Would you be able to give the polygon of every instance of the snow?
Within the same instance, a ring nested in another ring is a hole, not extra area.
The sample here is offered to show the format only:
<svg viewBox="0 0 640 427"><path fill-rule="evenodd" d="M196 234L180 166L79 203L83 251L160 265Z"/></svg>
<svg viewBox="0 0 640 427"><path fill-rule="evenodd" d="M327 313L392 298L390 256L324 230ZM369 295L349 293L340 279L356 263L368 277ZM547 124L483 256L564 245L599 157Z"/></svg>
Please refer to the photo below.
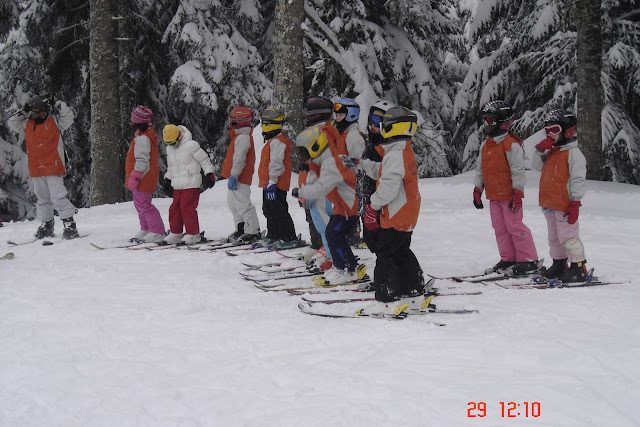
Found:
<svg viewBox="0 0 640 427"><path fill-rule="evenodd" d="M600 287L562 290L510 290L499 287L436 281L436 286L482 291L481 295L436 298L437 307L478 309L472 316L435 315L431 318L448 324L445 328L428 324L429 316L413 316L398 322L373 319L329 319L304 315L297 308L299 297L260 291L236 274L243 269L237 256L176 250L140 251L117 249L98 251L88 243L119 245L137 231L137 215L131 202L81 209L75 217L80 231L91 236L46 247L37 244L9 247L6 240L28 240L38 226L36 222L9 223L0 229L0 252L15 252L15 260L0 262L0 425L7 426L134 426L376 426L396 424L408 426L634 426L639 425L640 377L640 311L634 303L640 296L637 275L640 188L632 185L589 181L580 216L581 233L590 266L603 278L627 283ZM425 272L438 276L478 273L499 260L488 209L476 210L471 203L473 172L452 177L420 180L422 207L412 246ZM202 194L199 210L201 228L212 239L232 232L232 217L226 206L226 181ZM548 257L545 220L537 204L538 173L529 170L524 202L525 223L531 228L540 257ZM298 232L309 238L303 212L291 198L290 207ZM500 401L521 403L518 418L502 417ZM470 402L486 402L486 417L469 419ZM524 417L524 402L540 402L540 418ZM170 199L154 199L167 225ZM260 212L261 195L255 186L251 197ZM253 255L252 262L275 256ZM61 221L56 218L56 232L61 233Z"/></svg>

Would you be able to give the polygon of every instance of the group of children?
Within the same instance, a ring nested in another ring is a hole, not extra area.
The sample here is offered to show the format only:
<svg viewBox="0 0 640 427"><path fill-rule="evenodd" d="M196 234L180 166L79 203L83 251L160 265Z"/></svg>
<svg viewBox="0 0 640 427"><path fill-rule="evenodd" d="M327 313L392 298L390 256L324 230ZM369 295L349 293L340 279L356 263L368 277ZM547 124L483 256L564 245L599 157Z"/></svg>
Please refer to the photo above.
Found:
<svg viewBox="0 0 640 427"><path fill-rule="evenodd" d="M388 313L405 304L419 304L425 289L424 273L409 246L420 208L417 165L411 143L417 128L416 114L382 99L370 107L365 135L357 128L361 109L356 101L346 97L335 103L318 95L305 102L306 128L291 142L283 132L285 113L270 107L260 113L265 143L258 168L259 187L263 189L263 213L267 221L267 236L261 236L257 213L250 199L256 156L252 132L255 118L251 109L240 105L229 112L229 143L220 176L227 179L227 202L236 227L229 238L242 243L255 243L279 249L298 246L294 224L289 213L287 199L292 174L291 155L295 144L298 158L298 186L290 192L305 209L310 231L312 254L328 282L339 284L355 281L358 262L351 249L362 225L362 239L376 256L373 285L376 301L362 311L367 314ZM164 179L165 188L171 190L173 199L169 212L170 233L165 237L164 222L151 200L159 179L158 136L153 126L155 118L150 108L140 105L131 112L131 126L135 131L126 159L126 186L132 193L141 229L133 238L145 242L196 244L202 240L197 213L201 185L208 189L215 184L215 167L186 126L169 124L163 128L162 139L166 146L168 167ZM511 106L504 101L491 101L482 110L486 138L480 147L472 203L482 210L482 192L490 201L491 218L501 259L491 270L521 275L535 272L540 267L531 232L523 223L522 201L526 179L522 140L508 130L514 121ZM586 280L584 249L579 237L578 215L586 177L586 161L578 147L575 116L563 110L552 110L544 120L547 138L537 145L532 167L542 172L540 184L540 203L547 221L553 265L541 274L568 282ZM72 216L76 208L69 202L62 179L65 173L61 134L73 123L73 112L63 102L36 96L8 121L12 129L25 135L29 157L29 169L38 201L36 215L42 221L35 238L52 237L54 208L63 219L65 239L79 236Z"/></svg>
<svg viewBox="0 0 640 427"><path fill-rule="evenodd" d="M521 139L509 131L514 119L511 106L503 100L486 103L482 111L486 138L481 146L476 170L473 202L476 208L483 209L481 197L483 190L490 201L490 214L501 259L491 270L518 275L534 273L540 269L537 252L530 229L523 223L522 201L524 197L525 175L525 160ZM579 237L578 210L585 192L586 168L586 159L578 147L577 132L577 121L574 115L564 110L557 109L548 113L544 120L544 127L547 138L535 146L535 154L530 164L535 170L542 171L539 188L539 204L542 208L547 223L550 252L553 262L550 268L543 270L541 274L548 279L557 279L566 283L587 280L586 262L583 245Z"/></svg>

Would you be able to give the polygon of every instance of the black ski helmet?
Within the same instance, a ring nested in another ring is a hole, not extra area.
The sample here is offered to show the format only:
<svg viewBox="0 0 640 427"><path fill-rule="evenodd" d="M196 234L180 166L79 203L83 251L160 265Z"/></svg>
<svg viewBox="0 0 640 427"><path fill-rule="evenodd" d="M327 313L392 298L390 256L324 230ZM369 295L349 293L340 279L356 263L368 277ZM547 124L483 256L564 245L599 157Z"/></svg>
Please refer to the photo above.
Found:
<svg viewBox="0 0 640 427"><path fill-rule="evenodd" d="M544 124L545 128L555 125L559 125L561 127L562 131L558 140L554 145L563 145L575 139L577 131L577 118L571 113L561 109L555 109L548 113L544 120Z"/></svg>
<svg viewBox="0 0 640 427"><path fill-rule="evenodd" d="M503 100L498 100L487 103L482 109L482 115L484 123L484 130L487 135L491 137L501 135L507 132L514 120L513 117L513 111L510 105Z"/></svg>
<svg viewBox="0 0 640 427"><path fill-rule="evenodd" d="M309 98L305 103L306 126L311 126L319 122L330 120L333 112L334 105L332 101L324 97L318 96Z"/></svg>

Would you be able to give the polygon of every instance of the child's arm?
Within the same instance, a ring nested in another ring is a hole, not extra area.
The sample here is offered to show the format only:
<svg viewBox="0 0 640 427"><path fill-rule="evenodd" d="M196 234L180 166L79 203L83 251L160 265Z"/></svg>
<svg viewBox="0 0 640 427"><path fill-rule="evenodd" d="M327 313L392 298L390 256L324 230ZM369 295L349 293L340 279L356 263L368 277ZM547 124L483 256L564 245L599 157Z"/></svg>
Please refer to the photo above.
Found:
<svg viewBox="0 0 640 427"><path fill-rule="evenodd" d="M586 159L580 149L576 147L569 150L569 157L568 161L569 173L568 189L569 193L569 197L571 201L580 201L583 197L585 193L586 174L587 170Z"/></svg>
<svg viewBox="0 0 640 427"><path fill-rule="evenodd" d="M59 100L56 101L53 109L56 116L56 121L59 129L63 131L69 128L74 122L75 117L73 112L71 108L67 106L65 102Z"/></svg>
<svg viewBox="0 0 640 427"><path fill-rule="evenodd" d="M189 140L189 149L193 158L199 163L205 175L211 173L215 173L215 169L207 153L200 147L199 143L194 140Z"/></svg>
<svg viewBox="0 0 640 427"><path fill-rule="evenodd" d="M486 140L481 143L476 164L475 174L474 179L474 186L482 190L484 189L484 183L482 165L482 151Z"/></svg>
<svg viewBox="0 0 640 427"><path fill-rule="evenodd" d="M237 178L242 172L246 164L246 156L249 149L251 145L249 135L244 135L242 134L237 136L234 145L234 152L231 172L230 175Z"/></svg>
<svg viewBox="0 0 640 427"><path fill-rule="evenodd" d="M371 195L370 200L371 207L375 210L379 210L383 207L387 205L397 197L401 189L405 172L405 167L402 152L396 153L389 153L384 156L382 163L382 170L376 191Z"/></svg>
<svg viewBox="0 0 640 427"><path fill-rule="evenodd" d="M512 186L514 190L519 190L524 192L525 183L526 183L525 167L524 152L519 143L513 141L510 151L505 151L508 162L511 170Z"/></svg>
<svg viewBox="0 0 640 427"><path fill-rule="evenodd" d="M299 189L299 197L309 200L325 198L327 194L337 186L339 182L343 181L343 177L337 167L334 159L332 157L323 161L320 175L316 181L310 184L308 178L307 184Z"/></svg>
<svg viewBox="0 0 640 427"><path fill-rule="evenodd" d="M276 184L280 176L284 173L285 169L284 162L284 158L286 146L283 142L279 140L274 138L270 144L270 152L269 175L269 185Z"/></svg>
<svg viewBox="0 0 640 427"><path fill-rule="evenodd" d="M150 168L150 156L151 150L150 139L145 135L138 135L135 139L135 146L134 153L135 161L134 170L143 173L143 176Z"/></svg>

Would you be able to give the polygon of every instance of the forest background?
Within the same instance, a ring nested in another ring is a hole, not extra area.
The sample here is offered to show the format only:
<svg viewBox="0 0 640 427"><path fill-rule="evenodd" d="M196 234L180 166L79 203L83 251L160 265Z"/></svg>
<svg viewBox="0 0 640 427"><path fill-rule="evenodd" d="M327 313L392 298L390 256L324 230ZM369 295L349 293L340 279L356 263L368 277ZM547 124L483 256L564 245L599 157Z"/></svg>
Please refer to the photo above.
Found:
<svg viewBox="0 0 640 427"><path fill-rule="evenodd" d="M576 3L591 3L600 29L601 130L603 163L600 179L640 185L640 8L636 0L524 0L354 0L347 2L332 0L122 0L117 2L101 0L0 0L0 177L0 217L6 220L32 217L34 196L30 186L24 142L7 128L7 119L35 94L51 94L69 104L76 113L76 122L64 135L68 162L66 184L72 201L78 208L98 204L92 198L92 183L115 175L116 201L125 200L124 171L105 158L112 157L122 164L133 132L128 127L130 111L140 103L153 109L158 129L170 122L187 126L216 164L221 164L227 145L228 110L237 105L249 106L255 113L274 104L274 63L287 57L288 50L278 49L277 11L285 5L300 8L302 52L300 57L302 74L302 97L321 95L336 100L343 97L355 98L363 108L360 130L364 130L368 108L378 99L387 99L418 112L420 126L413 142L421 177L451 176L473 168L482 138L480 107L488 101L503 98L513 105L517 115L513 130L524 139L542 128L544 115L553 108L565 108L578 113L578 25L587 25L576 10ZM94 15L101 5L105 7L116 48L112 58L117 74L117 86L109 91L116 103L110 114L95 114L96 90L92 104L91 77L101 71L90 48L91 32L100 31ZM98 128L110 138L105 150L98 150L94 133ZM294 123L289 132L292 140L300 126ZM104 159L105 173L101 176L95 172Z"/></svg>

